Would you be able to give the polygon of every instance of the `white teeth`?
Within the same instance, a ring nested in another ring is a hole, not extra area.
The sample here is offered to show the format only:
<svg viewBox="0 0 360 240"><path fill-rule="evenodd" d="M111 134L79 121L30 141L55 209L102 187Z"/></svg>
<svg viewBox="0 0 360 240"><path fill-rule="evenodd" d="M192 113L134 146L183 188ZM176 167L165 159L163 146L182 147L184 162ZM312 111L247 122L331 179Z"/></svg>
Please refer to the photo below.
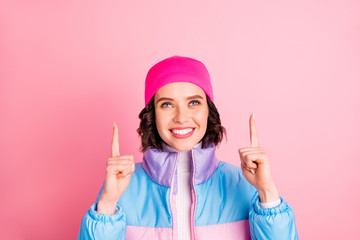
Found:
<svg viewBox="0 0 360 240"><path fill-rule="evenodd" d="M180 135L184 135L192 131L194 129L191 128L187 128L189 129L175 130L176 129L170 130L174 133Z"/></svg>

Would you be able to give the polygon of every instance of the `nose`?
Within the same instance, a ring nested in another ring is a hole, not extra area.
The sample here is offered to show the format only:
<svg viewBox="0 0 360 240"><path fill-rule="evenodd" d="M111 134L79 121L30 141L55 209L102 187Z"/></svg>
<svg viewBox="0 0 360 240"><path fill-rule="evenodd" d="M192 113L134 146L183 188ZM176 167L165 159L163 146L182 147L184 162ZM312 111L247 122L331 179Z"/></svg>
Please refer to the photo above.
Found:
<svg viewBox="0 0 360 240"><path fill-rule="evenodd" d="M174 118L174 122L179 123L185 123L187 121L188 117L188 112L186 108L184 108L178 107L176 110Z"/></svg>

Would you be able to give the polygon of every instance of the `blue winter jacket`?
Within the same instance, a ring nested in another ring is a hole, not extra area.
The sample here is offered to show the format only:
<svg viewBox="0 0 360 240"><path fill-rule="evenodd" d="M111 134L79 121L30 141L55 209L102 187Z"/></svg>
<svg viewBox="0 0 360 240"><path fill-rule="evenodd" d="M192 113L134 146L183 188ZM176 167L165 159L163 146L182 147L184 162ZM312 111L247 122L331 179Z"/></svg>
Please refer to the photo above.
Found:
<svg viewBox="0 0 360 240"><path fill-rule="evenodd" d="M224 239L253 239L294 240L298 238L293 210L287 202L281 197L281 204L273 208L262 208L259 204L259 197L255 188L249 184L243 175L241 168L218 160L215 155L215 147L212 143L208 148L192 148L192 171L191 238L195 240ZM103 187L99 193L96 201L85 214L81 223L78 239L131 239L177 239L178 234L177 217L175 202L177 191L177 170L178 152L166 152L150 147L144 154L142 163L137 163L128 188L118 201L116 213L112 215L100 214L96 212L97 203L102 193Z"/></svg>

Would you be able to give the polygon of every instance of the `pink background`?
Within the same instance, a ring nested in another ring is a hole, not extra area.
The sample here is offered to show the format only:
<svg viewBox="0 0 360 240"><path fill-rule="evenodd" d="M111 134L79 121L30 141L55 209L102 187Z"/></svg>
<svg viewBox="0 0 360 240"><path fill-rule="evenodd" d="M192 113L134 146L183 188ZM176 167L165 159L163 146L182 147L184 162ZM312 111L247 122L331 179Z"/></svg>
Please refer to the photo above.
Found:
<svg viewBox="0 0 360 240"><path fill-rule="evenodd" d="M105 161L109 157L113 120L120 124L120 154L134 154L137 161L141 161L140 142L136 132L139 123L138 115L143 107L144 79L149 68L158 61L173 55L182 55L200 59L208 68L213 82L215 101L228 134L228 142L224 141L218 151L218 157L222 160L239 165L238 147L250 146L248 120L251 113L255 113L260 145L268 151L274 178L280 193L293 207L300 239L359 239L360 195L358 190L360 161L359 147L360 139L360 1L354 1L208 1L96 1L9 1L0 2L0 107L1 111L0 138L0 186L1 196L0 239L75 239L83 216L97 196L105 176Z"/></svg>

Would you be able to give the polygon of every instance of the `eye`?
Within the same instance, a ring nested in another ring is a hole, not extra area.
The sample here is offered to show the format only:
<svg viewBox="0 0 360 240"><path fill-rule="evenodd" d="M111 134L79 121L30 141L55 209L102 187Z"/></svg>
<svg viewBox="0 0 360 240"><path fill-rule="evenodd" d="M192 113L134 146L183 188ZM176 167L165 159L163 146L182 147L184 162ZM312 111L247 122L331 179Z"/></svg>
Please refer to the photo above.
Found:
<svg viewBox="0 0 360 240"><path fill-rule="evenodd" d="M167 102L165 102L161 104L161 107L171 107L171 103Z"/></svg>
<svg viewBox="0 0 360 240"><path fill-rule="evenodd" d="M195 105L199 105L201 103L199 101L195 100L194 100L190 102L190 105L195 106Z"/></svg>

